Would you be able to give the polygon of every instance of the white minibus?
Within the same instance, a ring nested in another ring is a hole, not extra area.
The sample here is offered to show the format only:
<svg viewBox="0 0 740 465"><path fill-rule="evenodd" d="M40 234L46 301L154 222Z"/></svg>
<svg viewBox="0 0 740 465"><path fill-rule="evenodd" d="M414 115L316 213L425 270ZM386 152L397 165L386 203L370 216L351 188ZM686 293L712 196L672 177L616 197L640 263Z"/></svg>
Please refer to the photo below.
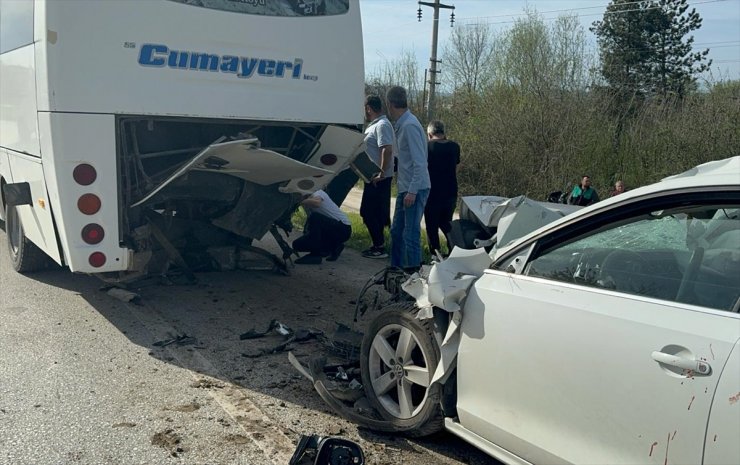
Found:
<svg viewBox="0 0 740 465"><path fill-rule="evenodd" d="M179 262L190 250L232 243L250 244L281 225L286 227L301 195L323 188L331 191L331 185L362 149L364 80L362 35L359 0L0 0L0 219L4 219L12 265L20 272L35 271L50 258L74 272L95 273L113 281L153 271L156 256Z"/></svg>

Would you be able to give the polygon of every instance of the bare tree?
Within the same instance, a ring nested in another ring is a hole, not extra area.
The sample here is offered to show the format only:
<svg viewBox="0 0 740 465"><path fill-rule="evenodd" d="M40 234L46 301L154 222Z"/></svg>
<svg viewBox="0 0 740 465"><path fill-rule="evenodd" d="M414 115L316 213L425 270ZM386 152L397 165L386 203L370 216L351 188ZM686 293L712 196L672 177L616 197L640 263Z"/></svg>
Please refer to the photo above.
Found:
<svg viewBox="0 0 740 465"><path fill-rule="evenodd" d="M459 27L454 29L448 43L443 48L443 64L442 71L451 77L451 82L448 81L448 88L451 83L453 89L463 88L469 93L477 93L490 82L492 75L492 60L495 48L495 37L487 24L475 24L467 26Z"/></svg>
<svg viewBox="0 0 740 465"><path fill-rule="evenodd" d="M414 53L406 50L402 50L399 58L392 60L387 60L372 73L366 77L366 92L380 96L385 104L385 92L389 87L397 85L403 86L407 91L409 108L417 115L423 114L424 97L423 92L423 78L420 72L420 66Z"/></svg>

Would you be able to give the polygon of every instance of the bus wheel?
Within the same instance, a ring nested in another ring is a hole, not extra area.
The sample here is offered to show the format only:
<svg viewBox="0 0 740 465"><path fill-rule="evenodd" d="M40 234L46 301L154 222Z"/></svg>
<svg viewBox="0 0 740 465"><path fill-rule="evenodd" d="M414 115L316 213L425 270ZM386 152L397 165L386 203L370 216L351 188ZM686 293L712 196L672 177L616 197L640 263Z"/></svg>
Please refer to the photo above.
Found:
<svg viewBox="0 0 740 465"><path fill-rule="evenodd" d="M6 206L5 216L6 220L6 231L9 253L12 265L15 270L20 273L25 273L37 271L46 267L47 259L45 253L29 240L25 236L21 222L17 212L17 207L11 206Z"/></svg>

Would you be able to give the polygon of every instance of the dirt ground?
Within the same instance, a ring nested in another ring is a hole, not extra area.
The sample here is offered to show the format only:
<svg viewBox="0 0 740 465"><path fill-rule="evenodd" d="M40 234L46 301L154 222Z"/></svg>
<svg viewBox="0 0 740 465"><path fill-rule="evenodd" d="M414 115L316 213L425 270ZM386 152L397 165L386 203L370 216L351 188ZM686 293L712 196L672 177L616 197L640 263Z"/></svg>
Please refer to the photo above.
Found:
<svg viewBox="0 0 740 465"><path fill-rule="evenodd" d="M276 319L294 330L315 329L331 336L338 323L353 325L354 302L360 289L371 275L387 265L384 260L363 259L357 251L346 250L337 262L293 267L289 277L266 271L241 271L200 273L196 285L153 285L134 290L142 296L141 305L117 303L130 309L144 326L176 328L177 333L169 336L191 336L182 344L174 343L161 347L153 346L152 341L134 341L151 349L150 356L190 369L201 377L192 385L208 391L229 415L222 422L235 426L229 441L235 444L252 440L270 457L289 457L300 434L340 435L358 441L364 449L368 464L478 464L497 463L471 446L447 433L420 440L411 440L398 436L378 434L362 429L338 417L326 406L310 384L288 362L287 352L253 357L263 349L268 349L283 341L280 335L241 341L240 335L250 330L265 331L271 320ZM167 431L151 439L187 461L187 441ZM294 354L301 362L326 351L325 346L315 340L291 345ZM124 329L127 323L113 321L133 339L139 332ZM172 406L177 411L195 411L198 405ZM369 314L354 327L361 331L373 315ZM262 246L275 250L272 241L266 241Z"/></svg>

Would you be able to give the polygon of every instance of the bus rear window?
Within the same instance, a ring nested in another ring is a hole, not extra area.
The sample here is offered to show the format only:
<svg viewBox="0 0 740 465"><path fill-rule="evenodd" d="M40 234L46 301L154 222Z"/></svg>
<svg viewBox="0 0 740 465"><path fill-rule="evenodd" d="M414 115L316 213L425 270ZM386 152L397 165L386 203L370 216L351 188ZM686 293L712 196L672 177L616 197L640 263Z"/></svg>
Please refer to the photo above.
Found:
<svg viewBox="0 0 740 465"><path fill-rule="evenodd" d="M346 13L349 8L349 0L169 0L180 3L212 9L246 14L293 17L300 16L317 16L338 15Z"/></svg>

